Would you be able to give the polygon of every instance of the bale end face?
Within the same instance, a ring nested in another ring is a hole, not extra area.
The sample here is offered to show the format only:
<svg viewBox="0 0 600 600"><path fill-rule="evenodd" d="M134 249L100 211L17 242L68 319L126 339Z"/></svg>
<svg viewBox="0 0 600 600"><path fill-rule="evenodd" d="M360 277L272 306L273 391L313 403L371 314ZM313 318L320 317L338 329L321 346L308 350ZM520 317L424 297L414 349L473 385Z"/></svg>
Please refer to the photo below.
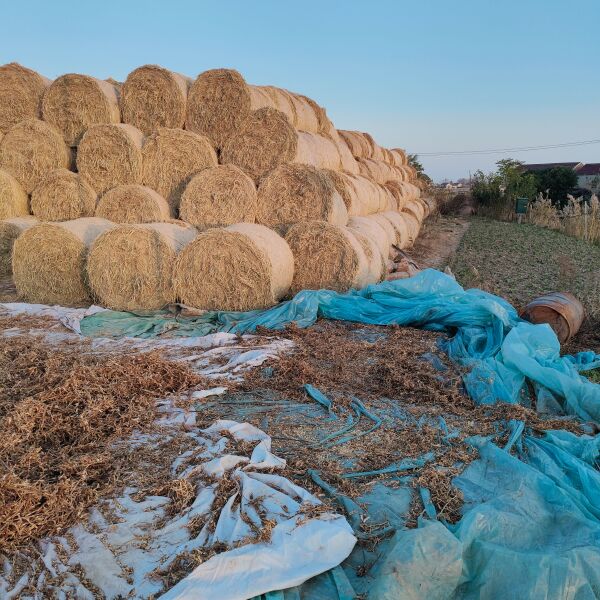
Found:
<svg viewBox="0 0 600 600"><path fill-rule="evenodd" d="M304 289L330 289L338 291L345 291L362 286L367 278L368 262L362 246L347 228L316 221L295 224L291 227L285 236L294 256L294 277L290 292L294 294Z"/></svg>
<svg viewBox="0 0 600 600"><path fill-rule="evenodd" d="M257 189L251 178L238 168L232 165L219 165L202 171L194 176L187 185L183 193L180 206L180 217L201 230L213 227L223 227L240 222L254 222L256 218L257 204Z"/></svg>
<svg viewBox="0 0 600 600"><path fill-rule="evenodd" d="M282 298L288 291L293 275L293 256L285 241L270 229L256 224L241 223L222 229L210 229L201 234L181 252L176 261L174 280L176 295L184 304L206 310L250 310L270 307Z"/></svg>
<svg viewBox="0 0 600 600"><path fill-rule="evenodd" d="M103 306L116 310L157 310L175 301L172 281L174 260L178 252L196 236L196 230L165 223L153 223L141 225L123 225L106 232L95 241L90 250L87 262L87 272L91 288L95 296Z"/></svg>
<svg viewBox="0 0 600 600"><path fill-rule="evenodd" d="M145 223L166 222L172 219L171 209L165 199L152 189L141 185L120 185L106 192L100 199L97 206L95 216L109 220L116 223Z"/></svg>

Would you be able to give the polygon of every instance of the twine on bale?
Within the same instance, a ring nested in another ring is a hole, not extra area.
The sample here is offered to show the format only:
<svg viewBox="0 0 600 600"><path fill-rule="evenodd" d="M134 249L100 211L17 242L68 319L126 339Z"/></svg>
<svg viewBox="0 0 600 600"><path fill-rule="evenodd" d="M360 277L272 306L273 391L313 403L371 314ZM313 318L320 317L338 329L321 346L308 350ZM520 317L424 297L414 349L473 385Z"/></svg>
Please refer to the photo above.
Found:
<svg viewBox="0 0 600 600"><path fill-rule="evenodd" d="M51 82L44 77L32 70L15 63L11 63L0 66L0 138L2 133L6 132L13 126L25 120L40 118L41 114L41 105L43 94Z"/></svg>
<svg viewBox="0 0 600 600"><path fill-rule="evenodd" d="M47 89L42 100L42 111L43 119L57 128L63 136L66 143L71 147L76 146L87 129L93 125L107 123L120 123L121 119L118 101L117 87L108 82L85 75L77 74L65 74L55 80Z"/></svg>
<svg viewBox="0 0 600 600"><path fill-rule="evenodd" d="M100 199L96 208L95 216L109 220L116 223L146 223L165 222L172 219L170 206L162 196L150 188L137 184L130 184L115 187L105 193Z"/></svg>
<svg viewBox="0 0 600 600"><path fill-rule="evenodd" d="M0 169L0 219L5 219L13 217L24 216L29 214L29 200L27 195L22 187L16 179L7 171Z"/></svg>
<svg viewBox="0 0 600 600"><path fill-rule="evenodd" d="M182 193L189 182L192 176L206 168L217 166L217 157L211 142L204 136L187 131L176 129L161 128L146 139L142 150L143 160L143 170L142 183L155 190L167 200L173 211L178 210Z"/></svg>
<svg viewBox="0 0 600 600"><path fill-rule="evenodd" d="M168 223L150 223L134 225L123 225L115 227L99 236L91 246L87 262L87 272L92 292L102 305L115 310L156 310L176 301L172 282L175 257L197 234L195 229Z"/></svg>
<svg viewBox="0 0 600 600"><path fill-rule="evenodd" d="M257 222L283 231L286 227L297 222L318 219L334 224L345 225L348 219L348 213L343 200L325 171L307 165L291 164L283 164L263 179L258 190Z"/></svg>
<svg viewBox="0 0 600 600"><path fill-rule="evenodd" d="M250 310L270 307L286 295L291 284L294 270L294 259L286 242L272 230L259 224L239 223L223 228L210 229L198 235L196 239L186 246L176 259L174 275L175 295L185 304L199 309L218 310Z"/></svg>
<svg viewBox="0 0 600 600"><path fill-rule="evenodd" d="M189 78L156 65L145 65L136 69L129 74L120 91L120 100L123 122L133 125L148 136L160 127L172 128L183 128L185 120L188 90L191 82Z"/></svg>
<svg viewBox="0 0 600 600"><path fill-rule="evenodd" d="M285 237L294 257L294 276L290 290L292 295L304 289L329 289L341 291L362 287L368 276L369 265L361 244L347 227L316 221L308 221L293 225L288 231Z"/></svg>
<svg viewBox="0 0 600 600"><path fill-rule="evenodd" d="M101 124L90 127L84 135L78 148L77 157L77 164L80 174L99 195L114 187L120 185L141 183L143 168L142 152L143 136L142 132L133 126L124 124Z"/></svg>
<svg viewBox="0 0 600 600"><path fill-rule="evenodd" d="M26 193L31 193L36 186L40 184L49 171L60 168L70 168L72 160L72 155L70 150L64 142L59 132L51 125L40 120L33 119L19 123L11 128L4 136L0 142L0 168L10 173L20 184Z"/></svg>
<svg viewBox="0 0 600 600"><path fill-rule="evenodd" d="M91 300L85 272L85 263L89 247L98 236L115 225L100 218L82 218L58 223L41 223L30 228L21 234L13 245L13 279L19 296L27 302L73 306L88 304Z"/></svg>
<svg viewBox="0 0 600 600"><path fill-rule="evenodd" d="M24 231L37 224L38 220L30 216L16 217L7 219L0 221L0 278L12 275L12 253L14 242Z"/></svg>
<svg viewBox="0 0 600 600"><path fill-rule="evenodd" d="M183 220L202 230L211 227L223 227L240 222L255 222L257 209L257 192L255 184L251 178L238 168L232 165L221 165L214 167L208 168L193 176L183 192L180 207L180 215Z"/></svg>
<svg viewBox="0 0 600 600"><path fill-rule="evenodd" d="M33 191L31 195L31 211L40 221L63 221L76 219L82 217L94 217L97 200L97 195L93 188L79 175L66 169L58 169L49 173Z"/></svg>

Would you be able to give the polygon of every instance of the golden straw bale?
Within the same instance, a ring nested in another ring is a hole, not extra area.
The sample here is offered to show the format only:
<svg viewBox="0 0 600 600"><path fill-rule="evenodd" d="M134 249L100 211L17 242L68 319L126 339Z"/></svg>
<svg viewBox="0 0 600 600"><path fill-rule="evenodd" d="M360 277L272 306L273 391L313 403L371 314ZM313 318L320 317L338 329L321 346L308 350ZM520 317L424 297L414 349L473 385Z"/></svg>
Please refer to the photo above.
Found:
<svg viewBox="0 0 600 600"><path fill-rule="evenodd" d="M341 169L341 160L337 147L329 137L313 133L298 131L291 125L283 112L272 108L263 108L252 112L239 128L235 134L231 136L223 148L221 156L222 162L236 165L250 175L256 182L282 164L292 162L337 170Z"/></svg>
<svg viewBox="0 0 600 600"><path fill-rule="evenodd" d="M367 214L368 206L365 205L362 198L358 194L355 186L353 177L349 174L343 172L331 170L325 170L325 172L335 186L336 190L342 198L346 207L349 217Z"/></svg>
<svg viewBox="0 0 600 600"><path fill-rule="evenodd" d="M372 153L370 142L363 133L357 131L337 130L346 143L354 158L370 158Z"/></svg>
<svg viewBox="0 0 600 600"><path fill-rule="evenodd" d="M185 121L188 89L191 83L189 78L156 65L145 65L136 69L129 74L120 91L120 100L123 122L135 126L148 136L160 127L173 128L183 128Z"/></svg>
<svg viewBox="0 0 600 600"><path fill-rule="evenodd" d="M92 245L87 259L87 270L90 286L94 295L103 306L116 310L156 310L176 301L173 286L173 269L176 256L197 234L195 229L168 223L122 224L100 235Z"/></svg>
<svg viewBox="0 0 600 600"><path fill-rule="evenodd" d="M389 248L388 258L394 258L397 252L393 249L392 244L398 245L398 234L397 229L393 226L391 221L382 213L377 213L375 214L371 214L368 218L373 220L382 227L385 231L389 241L388 250Z"/></svg>
<svg viewBox="0 0 600 600"><path fill-rule="evenodd" d="M396 211L387 211L380 214L387 219L392 225L396 233L396 244L399 248L403 249L411 246L414 240L411 236L411 232L410 225L404 217L404 214Z"/></svg>
<svg viewBox="0 0 600 600"><path fill-rule="evenodd" d="M422 204L417 200L412 200L406 204L403 209L403 212L411 214L416 218L419 223L422 223L425 217L425 210Z"/></svg>
<svg viewBox="0 0 600 600"><path fill-rule="evenodd" d="M419 234L421 225L417 218L410 213L402 212L398 213L402 218L406 224L408 231L408 241L407 248L413 245Z"/></svg>
<svg viewBox="0 0 600 600"><path fill-rule="evenodd" d="M142 152L143 136L142 132L130 125L122 124L103 124L90 127L83 136L77 152L77 167L82 176L99 195L118 185L141 183L143 168Z"/></svg>
<svg viewBox="0 0 600 600"><path fill-rule="evenodd" d="M383 278L387 271L387 261L383 257L376 241L369 236L362 233L356 230L350 229L351 232L361 245L366 257L368 268L365 274L365 278L361 284L362 287L380 282Z"/></svg>
<svg viewBox="0 0 600 600"><path fill-rule="evenodd" d="M293 256L286 242L272 230L259 224L239 223L223 228L213 228L199 234L179 255L175 263L174 280L176 295L183 303L200 309L219 310L248 310L266 308L273 305L287 294L293 277L294 263Z"/></svg>
<svg viewBox="0 0 600 600"><path fill-rule="evenodd" d="M92 217L54 223L40 223L23 232L16 240L13 247L13 278L19 296L28 302L74 306L91 302L85 269L85 264L89 247L98 236L114 226L110 221Z"/></svg>
<svg viewBox="0 0 600 600"><path fill-rule="evenodd" d="M304 289L330 289L338 291L346 291L352 288L360 288L368 278L369 265L364 251L360 243L347 227L318 221L308 221L293 225L288 231L285 238L291 249L294 257L294 276L291 288L292 295Z"/></svg>
<svg viewBox="0 0 600 600"><path fill-rule="evenodd" d="M42 100L42 112L44 120L53 125L61 132L66 143L70 146L76 146L87 129L93 125L107 123L117 123L121 121L116 87L108 82L85 75L75 74L66 74L56 79L47 89Z"/></svg>
<svg viewBox="0 0 600 600"><path fill-rule="evenodd" d="M95 214L97 199L97 195L93 188L78 174L66 169L57 169L50 172L33 191L31 195L31 211L40 221L64 221L76 219L82 217L91 217Z"/></svg>
<svg viewBox="0 0 600 600"><path fill-rule="evenodd" d="M333 224L346 225L348 218L348 213L343 200L325 171L307 165L293 164L283 164L263 179L258 189L257 222L283 231L287 226L298 222L319 219Z"/></svg>
<svg viewBox="0 0 600 600"><path fill-rule="evenodd" d="M29 205L29 200L27 195L17 180L7 171L0 169L0 219L4 219L28 215L30 214Z"/></svg>
<svg viewBox="0 0 600 600"><path fill-rule="evenodd" d="M213 69L200 74L191 86L188 97L186 129L205 135L220 149L224 147L229 138L237 132L252 111L262 108L274 108L284 113L289 124L298 129L315 133L321 132L320 116L317 112L318 107L313 101L303 96L269 86L254 86L247 84L239 72L229 69Z"/></svg>
<svg viewBox="0 0 600 600"><path fill-rule="evenodd" d="M22 121L40 118L41 114L41 103L44 92L51 82L44 77L32 70L15 63L11 63L0 66L0 135Z"/></svg>
<svg viewBox="0 0 600 600"><path fill-rule="evenodd" d="M199 229L205 229L211 227L223 227L241 222L255 222L257 207L257 191L253 180L240 169L232 165L219 165L215 167L208 168L193 176L183 192L180 207L180 215L183 220L192 224Z"/></svg>
<svg viewBox="0 0 600 600"><path fill-rule="evenodd" d="M399 148L395 148L390 150L391 154L394 159L395 166L402 166L407 164L407 156L405 150Z"/></svg>
<svg viewBox="0 0 600 600"><path fill-rule="evenodd" d="M40 120L34 119L23 121L14 126L5 134L0 143L0 168L10 173L20 184L26 193L31 193L35 187L39 185L48 172L60 168L69 168L72 163L72 155L70 150L64 142L61 135L53 126Z"/></svg>
<svg viewBox="0 0 600 600"><path fill-rule="evenodd" d="M30 216L14 217L0 221L0 277L6 277L12 275L12 254L14 242L24 231L37 224L38 220Z"/></svg>
<svg viewBox="0 0 600 600"><path fill-rule="evenodd" d="M150 188L137 184L119 185L106 192L100 199L96 209L95 216L109 220L116 223L151 223L171 221L172 217L170 206L162 196Z"/></svg>
<svg viewBox="0 0 600 600"><path fill-rule="evenodd" d="M389 257L392 243L396 243L396 237L395 232L391 226L387 229L372 215L366 216L351 217L348 222L348 227L351 231L360 233L372 239L377 245L382 256L386 259Z"/></svg>
<svg viewBox="0 0 600 600"><path fill-rule="evenodd" d="M408 184L404 182L396 181L388 181L384 186L389 192L393 197L395 201L397 210L402 210L402 209L410 199L409 194Z"/></svg>
<svg viewBox="0 0 600 600"><path fill-rule="evenodd" d="M359 166L360 174L371 179L377 183L383 185L389 181L403 181L405 176L402 168L393 166L381 160L359 158L357 159Z"/></svg>
<svg viewBox="0 0 600 600"><path fill-rule="evenodd" d="M143 170L142 183L155 190L165 198L174 211L178 210L182 193L193 176L204 169L218 165L216 153L210 141L204 136L178 129L161 128L147 138L144 144L142 152L143 158Z"/></svg>

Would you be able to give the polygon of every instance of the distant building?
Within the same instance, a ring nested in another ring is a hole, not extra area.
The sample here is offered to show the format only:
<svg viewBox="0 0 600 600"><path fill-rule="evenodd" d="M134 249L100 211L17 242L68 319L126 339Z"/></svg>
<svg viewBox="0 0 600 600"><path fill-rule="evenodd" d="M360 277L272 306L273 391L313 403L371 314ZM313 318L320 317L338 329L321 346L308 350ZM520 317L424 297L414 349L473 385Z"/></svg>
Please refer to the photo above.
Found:
<svg viewBox="0 0 600 600"><path fill-rule="evenodd" d="M559 167L565 167L573 170L576 172L578 180L577 186L582 190L588 190L594 192L600 191L600 163L567 162L556 162L554 163L545 163L523 164L522 167L524 172L536 172L543 171Z"/></svg>
<svg viewBox="0 0 600 600"><path fill-rule="evenodd" d="M593 192L597 192L600 191L600 163L590 163L588 164L584 164L581 168L577 169L578 185L581 188L587 189Z"/></svg>

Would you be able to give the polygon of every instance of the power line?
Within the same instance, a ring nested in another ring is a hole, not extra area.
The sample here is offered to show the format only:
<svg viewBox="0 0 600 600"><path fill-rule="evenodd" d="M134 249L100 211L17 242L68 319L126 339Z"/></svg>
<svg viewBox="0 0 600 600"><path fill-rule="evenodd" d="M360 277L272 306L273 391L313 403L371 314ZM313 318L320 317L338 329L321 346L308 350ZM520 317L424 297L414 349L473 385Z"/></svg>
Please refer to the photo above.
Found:
<svg viewBox="0 0 600 600"><path fill-rule="evenodd" d="M437 152L417 153L419 157L433 157L459 155L474 155L513 152L522 152L556 148L573 147L596 144L600 143L600 139L594 139L592 140L546 145L507 148L497 149L479 150L457 151Z"/></svg>

